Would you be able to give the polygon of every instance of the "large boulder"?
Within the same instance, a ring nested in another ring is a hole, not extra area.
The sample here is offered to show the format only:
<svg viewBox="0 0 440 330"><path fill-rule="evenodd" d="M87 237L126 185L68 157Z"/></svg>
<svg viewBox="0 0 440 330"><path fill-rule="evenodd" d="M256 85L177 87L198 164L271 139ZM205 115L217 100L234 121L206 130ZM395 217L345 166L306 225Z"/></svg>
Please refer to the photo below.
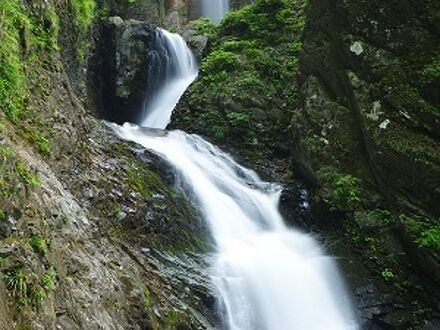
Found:
<svg viewBox="0 0 440 330"><path fill-rule="evenodd" d="M110 17L104 32L102 54L104 58L101 71L102 89L103 117L113 122L122 123L127 121L137 123L142 116L143 103L160 87L160 83L164 81L166 72L163 67L163 59L167 57L167 50L163 43L163 36L160 30L145 22L130 20L123 21L120 17Z"/></svg>

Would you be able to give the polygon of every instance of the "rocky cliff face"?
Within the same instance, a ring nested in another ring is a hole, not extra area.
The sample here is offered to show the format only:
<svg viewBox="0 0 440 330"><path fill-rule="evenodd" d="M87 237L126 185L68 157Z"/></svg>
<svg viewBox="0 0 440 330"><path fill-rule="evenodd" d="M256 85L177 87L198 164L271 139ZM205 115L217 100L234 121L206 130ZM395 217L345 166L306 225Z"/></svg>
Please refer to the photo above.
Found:
<svg viewBox="0 0 440 330"><path fill-rule="evenodd" d="M328 3L309 1L308 21L303 37L304 42L300 77L301 108L292 117L292 162L294 174L314 186L314 199L329 204L332 211L341 210L346 219L342 227L344 238L352 243L351 248L363 256L365 265L391 285L384 289L382 297L399 304L419 306L408 319L392 315L396 312L384 310L386 323L406 327L417 320L425 307L426 316L433 317L428 308L437 309L439 302L430 294L439 295L439 208L435 201L439 199L440 173L438 135L434 132L439 122L439 99L436 91L439 87L438 64L438 15L440 7L435 3L402 2L372 3L338 2ZM399 298L391 287L399 287Z"/></svg>
<svg viewBox="0 0 440 330"><path fill-rule="evenodd" d="M212 289L204 272L204 261L200 252L207 250L209 245L194 208L174 185L173 174L151 154L117 140L105 125L94 117L97 113L94 79L94 45L102 26L99 15L119 11L117 4L130 5L125 2L61 1L34 1L30 4L14 0L0 2L0 105L0 329L210 329L215 317ZM142 1L137 10L157 3ZM150 14L149 23L164 16Z"/></svg>

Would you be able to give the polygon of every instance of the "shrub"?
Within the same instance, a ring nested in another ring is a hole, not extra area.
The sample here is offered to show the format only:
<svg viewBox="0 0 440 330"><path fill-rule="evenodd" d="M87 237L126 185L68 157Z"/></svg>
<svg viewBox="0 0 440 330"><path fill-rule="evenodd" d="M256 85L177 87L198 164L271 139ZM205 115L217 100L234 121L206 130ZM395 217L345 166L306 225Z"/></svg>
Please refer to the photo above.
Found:
<svg viewBox="0 0 440 330"><path fill-rule="evenodd" d="M29 239L29 243L32 248L34 252L44 255L48 252L48 247L46 241L43 236L42 236L38 234L36 235L32 235Z"/></svg>
<svg viewBox="0 0 440 330"><path fill-rule="evenodd" d="M330 206L332 210L342 210L349 211L353 210L358 206L361 201L361 190L360 186L361 180L351 175L345 175L335 172L329 171L324 172L324 179L328 181L330 186L331 191L328 197Z"/></svg>
<svg viewBox="0 0 440 330"><path fill-rule="evenodd" d="M421 237L417 240L418 245L421 247L425 247L440 250L440 226L435 226L426 230L425 230L421 233Z"/></svg>

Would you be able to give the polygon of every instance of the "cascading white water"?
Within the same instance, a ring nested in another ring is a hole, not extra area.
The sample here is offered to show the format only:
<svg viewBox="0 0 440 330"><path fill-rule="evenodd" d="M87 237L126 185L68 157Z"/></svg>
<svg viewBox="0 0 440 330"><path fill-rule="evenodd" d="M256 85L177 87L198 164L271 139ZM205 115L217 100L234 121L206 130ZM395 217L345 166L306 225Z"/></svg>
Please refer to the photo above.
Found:
<svg viewBox="0 0 440 330"><path fill-rule="evenodd" d="M154 131L130 124L119 125L109 124L121 138L137 143L161 156L173 166L186 184L209 227L216 244L215 259L212 265L212 279L219 292L219 299L223 308L226 327L231 330L342 330L358 328L352 312L349 300L332 258L325 256L316 242L311 236L286 227L278 210L278 203L281 187L261 181L255 173L239 165L228 155L196 135L190 135L180 131L172 131L158 135ZM145 126L165 129L175 104L183 91L180 85L171 80L157 96L154 109L143 122ZM173 101L167 99L167 95L172 95Z"/></svg>
<svg viewBox="0 0 440 330"><path fill-rule="evenodd" d="M161 42L167 50L167 57L160 62L164 62L165 80L157 93L151 97L145 105L145 118L140 125L153 128L163 128L167 126L171 117L171 113L181 96L194 79L197 77L198 69L195 57L192 53L183 39L177 34L172 33L159 28L160 36L163 40Z"/></svg>
<svg viewBox="0 0 440 330"><path fill-rule="evenodd" d="M208 17L213 21L215 22L219 22L229 10L229 0L201 0L201 16Z"/></svg>

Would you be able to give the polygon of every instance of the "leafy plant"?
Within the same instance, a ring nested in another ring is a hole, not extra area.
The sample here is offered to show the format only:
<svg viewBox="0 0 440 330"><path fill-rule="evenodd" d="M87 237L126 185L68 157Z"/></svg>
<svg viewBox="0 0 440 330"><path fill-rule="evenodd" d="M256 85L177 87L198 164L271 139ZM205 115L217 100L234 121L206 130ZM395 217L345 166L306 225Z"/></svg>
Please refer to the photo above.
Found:
<svg viewBox="0 0 440 330"><path fill-rule="evenodd" d="M421 237L417 240L418 245L421 247L425 247L440 250L440 226L436 226L426 230L421 233Z"/></svg>
<svg viewBox="0 0 440 330"><path fill-rule="evenodd" d="M390 269L386 268L381 272L381 275L385 281L390 281L394 279L395 277L395 275Z"/></svg>
<svg viewBox="0 0 440 330"><path fill-rule="evenodd" d="M55 290L56 286L56 281L57 273L52 266L50 268L44 275L42 281L44 289L49 292Z"/></svg>
<svg viewBox="0 0 440 330"><path fill-rule="evenodd" d="M38 186L41 182L38 177L31 173L22 162L18 161L17 161L15 165L15 171L23 181L26 185L34 186Z"/></svg>
<svg viewBox="0 0 440 330"><path fill-rule="evenodd" d="M340 174L336 172L330 171L326 171L324 174L324 178L329 182L331 191L329 195L329 201L330 205L333 210L352 210L356 208L361 201L361 190L360 186L361 180L351 175L346 175Z"/></svg>
<svg viewBox="0 0 440 330"><path fill-rule="evenodd" d="M43 236L42 236L38 234L36 235L32 235L29 239L29 243L32 248L34 252L44 255L48 252L48 247L46 241Z"/></svg>
<svg viewBox="0 0 440 330"><path fill-rule="evenodd" d="M16 270L7 272L5 276L6 282L6 284L11 291L14 296L23 296L21 297L27 296L28 288L27 282L26 280L26 276L23 269L20 269Z"/></svg>
<svg viewBox="0 0 440 330"><path fill-rule="evenodd" d="M36 135L36 142L39 152L44 155L50 155L51 153L51 148L50 143L46 136L43 134L40 133Z"/></svg>

